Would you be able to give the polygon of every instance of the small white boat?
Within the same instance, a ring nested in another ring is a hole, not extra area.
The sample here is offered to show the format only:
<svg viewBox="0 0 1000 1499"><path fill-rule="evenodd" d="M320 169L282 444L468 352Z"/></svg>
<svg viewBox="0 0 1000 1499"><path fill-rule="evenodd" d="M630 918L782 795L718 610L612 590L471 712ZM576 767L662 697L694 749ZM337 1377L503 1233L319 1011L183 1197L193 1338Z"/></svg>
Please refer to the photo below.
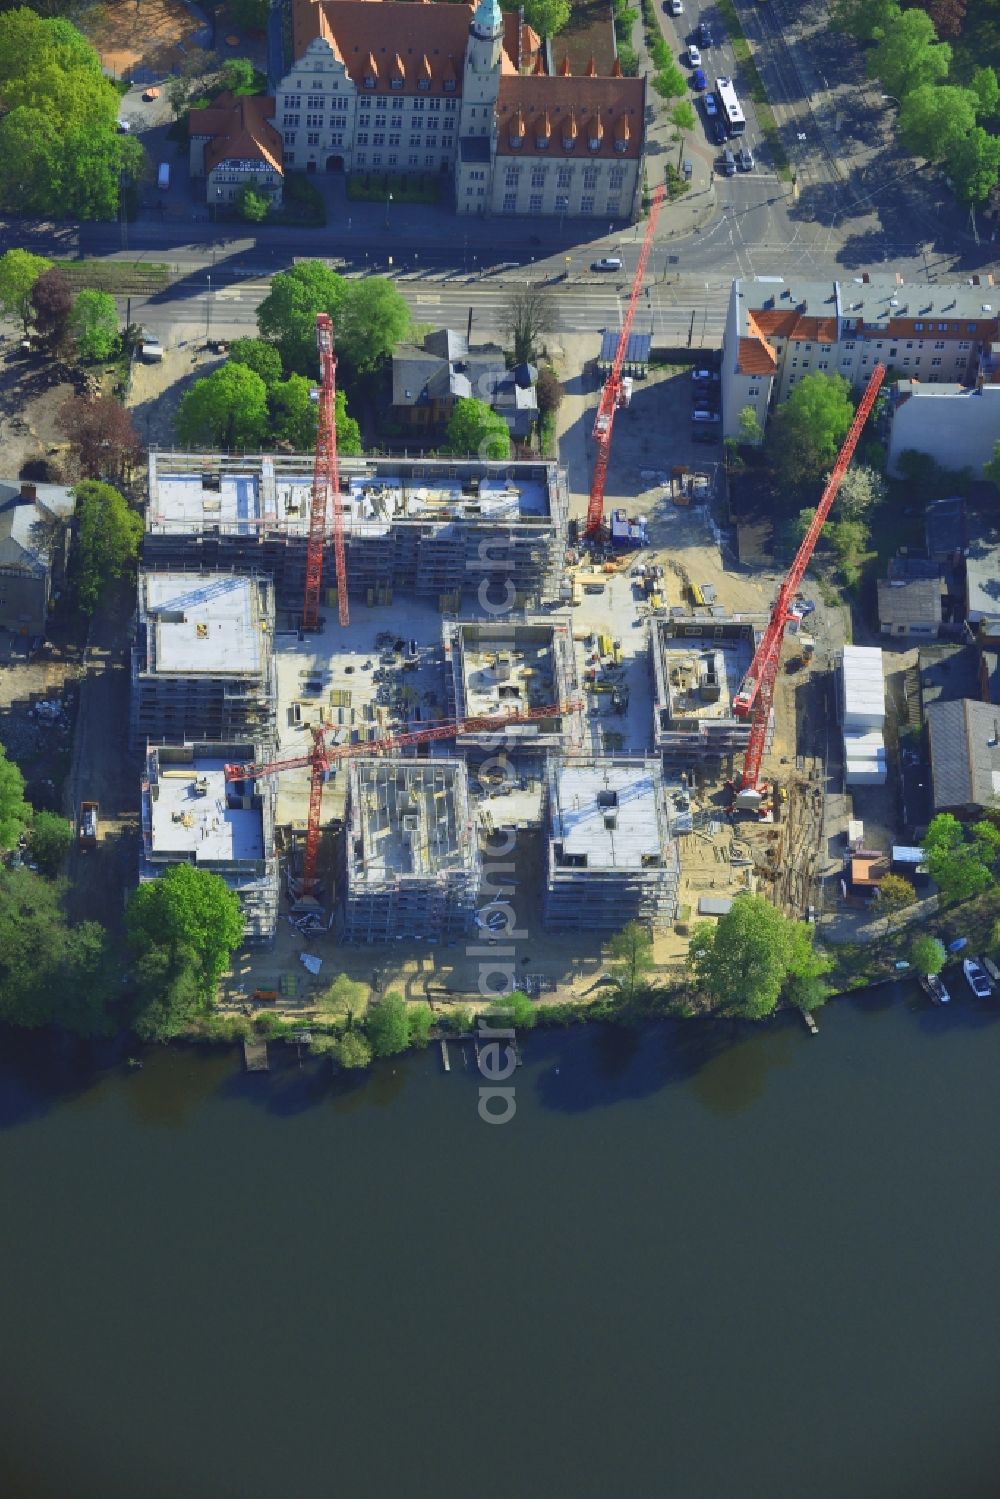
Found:
<svg viewBox="0 0 1000 1499"><path fill-rule="evenodd" d="M963 973L967 983L975 996L982 999L990 997L993 991L993 987L987 972L979 960L974 957L968 957L963 960Z"/></svg>
<svg viewBox="0 0 1000 1499"><path fill-rule="evenodd" d="M926 975L919 978L920 985L935 1004L941 1005L950 1003L951 999L950 993L938 975Z"/></svg>
<svg viewBox="0 0 1000 1499"><path fill-rule="evenodd" d="M1000 985L1000 968L991 958L985 956L981 959L982 965L995 986Z"/></svg>

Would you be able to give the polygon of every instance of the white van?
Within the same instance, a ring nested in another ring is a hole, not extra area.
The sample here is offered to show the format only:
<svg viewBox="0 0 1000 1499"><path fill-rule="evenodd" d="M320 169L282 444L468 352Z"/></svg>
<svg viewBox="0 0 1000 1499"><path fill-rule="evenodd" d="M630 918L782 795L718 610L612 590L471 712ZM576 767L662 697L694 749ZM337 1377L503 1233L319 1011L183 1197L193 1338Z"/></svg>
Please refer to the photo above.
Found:
<svg viewBox="0 0 1000 1499"><path fill-rule="evenodd" d="M167 163L161 163L158 170L157 186L160 191L168 191L170 184L170 165Z"/></svg>

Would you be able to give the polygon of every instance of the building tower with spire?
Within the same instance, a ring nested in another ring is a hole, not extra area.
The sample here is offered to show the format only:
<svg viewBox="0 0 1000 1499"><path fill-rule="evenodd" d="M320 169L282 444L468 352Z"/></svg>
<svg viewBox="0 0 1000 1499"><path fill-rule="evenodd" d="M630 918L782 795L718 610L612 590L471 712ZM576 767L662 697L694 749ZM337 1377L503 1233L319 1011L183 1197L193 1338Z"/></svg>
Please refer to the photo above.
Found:
<svg viewBox="0 0 1000 1499"><path fill-rule="evenodd" d="M479 0L470 27L464 62L463 89L458 137L491 137L500 80L503 31L503 17L497 0Z"/></svg>

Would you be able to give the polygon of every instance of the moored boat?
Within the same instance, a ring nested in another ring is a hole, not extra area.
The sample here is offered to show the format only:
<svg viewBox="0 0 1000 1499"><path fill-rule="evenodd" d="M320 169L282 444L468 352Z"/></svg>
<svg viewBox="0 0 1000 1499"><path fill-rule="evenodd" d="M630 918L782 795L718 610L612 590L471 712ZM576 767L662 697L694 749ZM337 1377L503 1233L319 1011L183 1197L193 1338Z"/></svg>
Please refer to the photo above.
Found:
<svg viewBox="0 0 1000 1499"><path fill-rule="evenodd" d="M982 999L990 997L993 991L993 986L987 973L981 962L975 957L964 958L962 965L965 979L975 996Z"/></svg>
<svg viewBox="0 0 1000 1499"><path fill-rule="evenodd" d="M918 980L921 986L935 1004L941 1005L950 1003L951 997L949 992L943 982L938 975L921 975Z"/></svg>

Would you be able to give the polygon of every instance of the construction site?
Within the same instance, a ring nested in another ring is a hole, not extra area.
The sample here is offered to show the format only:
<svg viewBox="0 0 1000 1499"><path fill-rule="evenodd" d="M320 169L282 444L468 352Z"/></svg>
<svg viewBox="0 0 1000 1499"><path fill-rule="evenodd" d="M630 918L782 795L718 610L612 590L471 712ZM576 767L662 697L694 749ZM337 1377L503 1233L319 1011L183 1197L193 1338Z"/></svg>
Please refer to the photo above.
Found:
<svg viewBox="0 0 1000 1499"><path fill-rule="evenodd" d="M788 915L806 916L824 841L825 748L808 716L835 663L801 638L801 581L883 374L876 370L795 561L782 579L734 573L712 518L714 479L701 471L677 482L654 473L614 527L604 512L604 489L616 412L626 403L620 366L649 250L648 230L614 362L595 411L590 496L570 498L566 474L554 464L336 458L332 322L316 317L321 370L316 454L287 458L151 454L150 500L133 678L135 734L149 746L144 796L145 877L170 858L210 859L241 889L249 939L272 950L239 957L228 1000L264 992L303 1017L335 971L445 1004L485 998L478 955L516 915L505 984L582 998L600 987L604 941L631 919L649 927L662 973L684 962L692 920L718 917L742 890L764 889ZM153 811L163 799L164 765L189 779L155 838ZM242 814L256 819L263 846L248 836L226 848L224 828ZM222 745L205 743L204 724L228 728ZM193 679L184 690L169 683L174 667Z"/></svg>

